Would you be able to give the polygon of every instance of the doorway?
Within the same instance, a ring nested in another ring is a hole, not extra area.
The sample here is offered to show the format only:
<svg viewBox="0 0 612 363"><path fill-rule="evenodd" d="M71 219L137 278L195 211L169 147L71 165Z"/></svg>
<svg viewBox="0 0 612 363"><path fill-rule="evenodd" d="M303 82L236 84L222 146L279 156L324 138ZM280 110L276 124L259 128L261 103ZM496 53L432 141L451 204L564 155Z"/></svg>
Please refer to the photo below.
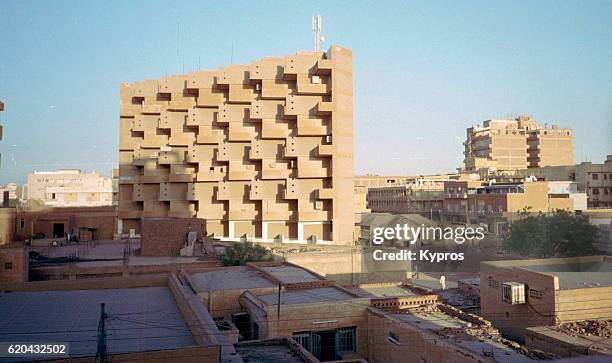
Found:
<svg viewBox="0 0 612 363"><path fill-rule="evenodd" d="M53 237L56 238L60 238L64 237L65 234L64 225L63 223L54 223L53 226Z"/></svg>

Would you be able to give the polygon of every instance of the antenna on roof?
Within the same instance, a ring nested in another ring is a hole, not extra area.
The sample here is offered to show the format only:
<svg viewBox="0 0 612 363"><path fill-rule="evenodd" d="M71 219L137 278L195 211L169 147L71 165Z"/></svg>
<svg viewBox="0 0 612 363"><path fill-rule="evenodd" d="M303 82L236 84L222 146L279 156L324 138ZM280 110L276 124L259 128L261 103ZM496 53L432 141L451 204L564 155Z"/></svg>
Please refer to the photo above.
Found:
<svg viewBox="0 0 612 363"><path fill-rule="evenodd" d="M320 49L321 42L325 41L325 37L321 36L322 26L322 19L320 15L317 15L312 17L312 30L314 35L314 39L315 51L319 53Z"/></svg>

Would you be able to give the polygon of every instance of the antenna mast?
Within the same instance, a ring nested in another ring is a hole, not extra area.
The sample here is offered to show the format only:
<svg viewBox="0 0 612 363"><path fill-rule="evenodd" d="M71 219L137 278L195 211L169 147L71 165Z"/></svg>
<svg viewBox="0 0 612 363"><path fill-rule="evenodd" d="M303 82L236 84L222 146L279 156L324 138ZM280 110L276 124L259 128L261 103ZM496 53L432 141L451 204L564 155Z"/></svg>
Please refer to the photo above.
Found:
<svg viewBox="0 0 612 363"><path fill-rule="evenodd" d="M314 41L315 51L319 53L320 49L321 42L325 41L325 37L321 36L322 26L322 19L320 15L317 15L312 17L312 29L314 36Z"/></svg>

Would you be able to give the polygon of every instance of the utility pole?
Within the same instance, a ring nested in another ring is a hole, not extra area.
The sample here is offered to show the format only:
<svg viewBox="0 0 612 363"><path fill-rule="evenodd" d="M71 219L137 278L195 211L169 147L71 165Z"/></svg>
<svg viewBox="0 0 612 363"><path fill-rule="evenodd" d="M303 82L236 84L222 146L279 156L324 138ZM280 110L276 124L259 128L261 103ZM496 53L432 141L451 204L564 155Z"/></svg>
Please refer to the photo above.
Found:
<svg viewBox="0 0 612 363"><path fill-rule="evenodd" d="M107 316L105 312L105 303L101 303L101 307L100 318L98 328L98 342L97 349L96 358L99 358L99 363L107 363L106 337L106 333L105 320Z"/></svg>

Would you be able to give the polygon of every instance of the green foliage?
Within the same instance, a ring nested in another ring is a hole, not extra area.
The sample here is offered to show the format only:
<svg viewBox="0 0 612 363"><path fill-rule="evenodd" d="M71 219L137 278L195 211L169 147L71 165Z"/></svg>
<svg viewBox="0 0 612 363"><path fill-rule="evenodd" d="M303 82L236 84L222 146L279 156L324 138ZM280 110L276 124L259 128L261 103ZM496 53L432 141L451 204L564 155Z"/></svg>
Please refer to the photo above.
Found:
<svg viewBox="0 0 612 363"><path fill-rule="evenodd" d="M597 253L594 245L599 239L599 229L590 223L586 216L570 214L566 211L558 210L554 214L546 215L542 214L530 215L526 212L521 215L522 219L513 223L510 228L510 232L504 243L506 248L531 256L544 258L554 256L564 257L569 256L579 256Z"/></svg>
<svg viewBox="0 0 612 363"><path fill-rule="evenodd" d="M226 266L233 266L244 265L249 262L262 261L269 261L273 259L271 252L265 247L259 244L255 244L251 242L245 242L243 243L236 243L230 246L225 249L225 255L222 256L222 263Z"/></svg>

